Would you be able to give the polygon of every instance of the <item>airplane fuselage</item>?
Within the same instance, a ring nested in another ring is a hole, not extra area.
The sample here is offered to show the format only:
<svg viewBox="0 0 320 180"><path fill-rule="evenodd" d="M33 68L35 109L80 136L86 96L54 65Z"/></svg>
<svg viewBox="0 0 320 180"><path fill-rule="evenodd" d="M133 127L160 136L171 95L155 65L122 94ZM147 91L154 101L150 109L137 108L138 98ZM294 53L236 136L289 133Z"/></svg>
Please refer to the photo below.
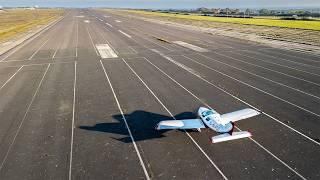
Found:
<svg viewBox="0 0 320 180"><path fill-rule="evenodd" d="M198 111L198 115L207 127L219 133L225 133L229 132L233 129L233 125L231 121L227 122L222 121L222 120L219 113L218 114L215 110L206 108L204 107L200 107Z"/></svg>

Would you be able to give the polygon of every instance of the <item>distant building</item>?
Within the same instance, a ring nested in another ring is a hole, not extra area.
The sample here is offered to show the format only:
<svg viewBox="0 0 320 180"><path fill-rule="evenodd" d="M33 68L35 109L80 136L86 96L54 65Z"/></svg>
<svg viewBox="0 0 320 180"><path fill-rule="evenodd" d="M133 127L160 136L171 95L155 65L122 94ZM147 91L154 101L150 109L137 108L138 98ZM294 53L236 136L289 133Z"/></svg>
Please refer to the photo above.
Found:
<svg viewBox="0 0 320 180"><path fill-rule="evenodd" d="M233 9L232 12L232 14L240 14L240 9Z"/></svg>
<svg viewBox="0 0 320 180"><path fill-rule="evenodd" d="M236 15L240 14L240 10L238 9L232 9L228 8L222 9L218 8L220 9L212 9L213 14L222 14L227 15L225 14L232 15Z"/></svg>
<svg viewBox="0 0 320 180"><path fill-rule="evenodd" d="M28 7L27 7L23 9L30 10L34 10L39 8L39 6L38 5L34 5L36 6Z"/></svg>
<svg viewBox="0 0 320 180"><path fill-rule="evenodd" d="M212 13L215 14L220 14L221 9L219 8L217 9L211 9Z"/></svg>

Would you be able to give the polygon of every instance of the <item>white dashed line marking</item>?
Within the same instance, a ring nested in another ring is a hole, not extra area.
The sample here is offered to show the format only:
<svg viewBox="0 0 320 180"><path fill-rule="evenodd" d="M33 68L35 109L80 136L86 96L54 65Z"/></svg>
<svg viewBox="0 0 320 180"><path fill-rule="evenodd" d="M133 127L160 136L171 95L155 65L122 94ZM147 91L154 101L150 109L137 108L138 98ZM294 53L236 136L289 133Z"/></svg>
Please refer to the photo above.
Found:
<svg viewBox="0 0 320 180"><path fill-rule="evenodd" d="M173 43L177 44L186 48L188 48L195 51L200 52L209 52L208 50L194 45L181 41L174 41Z"/></svg>
<svg viewBox="0 0 320 180"><path fill-rule="evenodd" d="M111 24L107 23L104 23L110 27L113 27Z"/></svg>
<svg viewBox="0 0 320 180"><path fill-rule="evenodd" d="M129 38L133 38L131 36L124 32L120 30L118 30L118 31Z"/></svg>

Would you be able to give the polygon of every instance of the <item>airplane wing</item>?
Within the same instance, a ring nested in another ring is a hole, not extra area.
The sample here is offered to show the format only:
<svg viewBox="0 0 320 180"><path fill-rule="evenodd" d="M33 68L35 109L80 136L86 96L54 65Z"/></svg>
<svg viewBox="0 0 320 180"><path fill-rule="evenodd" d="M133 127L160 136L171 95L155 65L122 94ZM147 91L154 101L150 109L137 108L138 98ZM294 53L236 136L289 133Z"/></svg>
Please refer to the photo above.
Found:
<svg viewBox="0 0 320 180"><path fill-rule="evenodd" d="M221 119L223 120L230 121L234 122L237 121L244 119L250 118L251 117L256 116L260 114L261 113L255 110L250 108L245 108L247 109L244 109L228 113L221 115Z"/></svg>
<svg viewBox="0 0 320 180"><path fill-rule="evenodd" d="M250 137L252 136L250 132L246 131L242 131L238 132L233 132L231 136L229 133L221 134L222 135L213 136L211 139L212 143L216 143L221 142L232 140L239 139L243 138Z"/></svg>
<svg viewBox="0 0 320 180"><path fill-rule="evenodd" d="M156 127L157 130L170 129L194 129L205 128L205 127L201 119L187 119L185 120L168 120L159 122L157 126Z"/></svg>

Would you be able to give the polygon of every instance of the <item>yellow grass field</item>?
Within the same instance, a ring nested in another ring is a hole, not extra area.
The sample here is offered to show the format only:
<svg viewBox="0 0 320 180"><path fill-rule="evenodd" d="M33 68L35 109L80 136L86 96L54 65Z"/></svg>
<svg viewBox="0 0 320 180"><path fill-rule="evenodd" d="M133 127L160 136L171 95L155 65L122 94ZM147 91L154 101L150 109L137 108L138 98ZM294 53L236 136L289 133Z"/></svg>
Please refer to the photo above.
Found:
<svg viewBox="0 0 320 180"><path fill-rule="evenodd" d="M40 25L44 25L62 16L64 12L63 10L53 9L39 9L31 10L17 9L14 9L10 10L0 11L0 42L2 42L6 40L28 31L31 29L38 27Z"/></svg>
<svg viewBox="0 0 320 180"><path fill-rule="evenodd" d="M319 30L320 32L320 21L314 21L294 20L290 20L270 19L248 18L238 18L216 17L203 16L195 15L190 15L172 14L168 13L152 12L136 10L125 10L128 12L139 14L152 17L153 16L158 16L172 18L186 19L191 20L204 21L208 21L226 23L244 24L248 25L252 25L269 26L276 27L295 28L300 29Z"/></svg>

